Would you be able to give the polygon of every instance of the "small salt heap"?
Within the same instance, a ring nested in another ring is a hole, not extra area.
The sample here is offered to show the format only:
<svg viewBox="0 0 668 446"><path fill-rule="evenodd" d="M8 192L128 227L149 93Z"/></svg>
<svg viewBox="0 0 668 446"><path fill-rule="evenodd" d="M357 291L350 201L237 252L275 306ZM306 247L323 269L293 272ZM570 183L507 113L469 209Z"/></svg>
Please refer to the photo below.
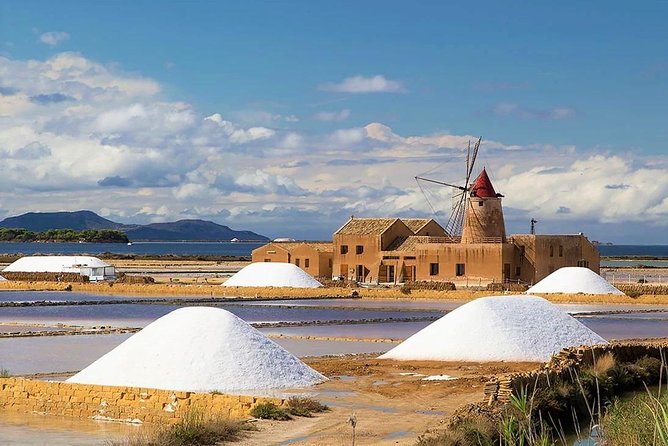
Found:
<svg viewBox="0 0 668 446"><path fill-rule="evenodd" d="M412 360L459 361L528 361L543 362L549 360L552 355L567 347L585 345L604 344L608 342L592 331L577 320L543 298L532 296L497 296L476 299L454 310L407 339L397 346L380 357L384 359Z"/></svg>
<svg viewBox="0 0 668 446"><path fill-rule="evenodd" d="M67 382L87 384L140 387L171 390L209 392L214 391L240 391L305 387L328 380L296 357L233 314L223 309L206 307L188 307L176 310L158 319L72 377Z"/></svg>
<svg viewBox="0 0 668 446"><path fill-rule="evenodd" d="M539 293L543 294L554 293L564 293L575 294L579 293L590 294L604 294L625 295L619 290L589 268L579 267L563 267L549 275L527 290L527 293Z"/></svg>
<svg viewBox="0 0 668 446"><path fill-rule="evenodd" d="M8 280L7 279L1 276L0 277L0 282L4 282Z"/></svg>
<svg viewBox="0 0 668 446"><path fill-rule="evenodd" d="M281 287L304 288L316 288L323 285L300 268L293 264L288 263L270 262L255 262L243 268L222 284L226 286L253 287Z"/></svg>

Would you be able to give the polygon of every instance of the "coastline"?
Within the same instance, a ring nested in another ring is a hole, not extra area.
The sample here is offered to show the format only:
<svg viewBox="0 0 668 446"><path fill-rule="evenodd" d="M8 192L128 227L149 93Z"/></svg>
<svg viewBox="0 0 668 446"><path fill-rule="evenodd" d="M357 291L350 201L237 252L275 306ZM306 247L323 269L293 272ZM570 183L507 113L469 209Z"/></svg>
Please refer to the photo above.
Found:
<svg viewBox="0 0 668 446"><path fill-rule="evenodd" d="M303 289L297 288L252 287L225 287L218 285L196 284L166 284L96 283L32 282L8 281L0 283L0 291L65 291L81 293L122 296L171 297L209 297L231 299L246 299L251 298L260 300L301 299L351 298L354 290L357 294L356 298L380 300L448 300L467 301L482 297L502 294L513 295L520 295L521 293L510 292L506 293L490 291L456 290L452 291L420 290L413 290L407 295L398 288L377 289L328 287ZM633 298L628 296L608 295L561 294L536 294L552 302L559 303L603 304L656 305L668 304L668 295L660 294L644 294Z"/></svg>

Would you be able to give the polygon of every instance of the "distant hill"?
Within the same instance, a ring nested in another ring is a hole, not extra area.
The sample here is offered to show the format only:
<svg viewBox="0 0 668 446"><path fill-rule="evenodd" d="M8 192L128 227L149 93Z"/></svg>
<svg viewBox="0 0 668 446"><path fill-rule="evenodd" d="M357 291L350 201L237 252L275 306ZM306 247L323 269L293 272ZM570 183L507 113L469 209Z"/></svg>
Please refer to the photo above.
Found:
<svg viewBox="0 0 668 446"><path fill-rule="evenodd" d="M226 226L203 220L181 220L176 222L166 223L155 223L137 227L126 230L128 237L132 240L145 240L176 241L185 240L189 241L210 240L230 240L234 238L241 240L258 240L262 241L269 240L268 238L250 231L235 231Z"/></svg>
<svg viewBox="0 0 668 446"><path fill-rule="evenodd" d="M231 240L235 238L241 241L268 241L268 237L246 230L236 231L226 226L203 220L183 220L167 223L156 223L145 225L128 225L115 222L104 218L91 211L78 211L74 212L60 212L28 213L18 216L6 218L0 222L0 228L21 228L36 232L43 232L52 229L70 229L78 231L89 229L112 229L124 231L130 240L137 241L220 241Z"/></svg>
<svg viewBox="0 0 668 446"><path fill-rule="evenodd" d="M124 229L127 225L120 224L104 218L91 211L85 211L67 212L50 212L40 213L32 212L13 217L8 217L0 222L0 227L9 228L21 228L36 232L42 232L52 229L70 229L78 231L89 229Z"/></svg>

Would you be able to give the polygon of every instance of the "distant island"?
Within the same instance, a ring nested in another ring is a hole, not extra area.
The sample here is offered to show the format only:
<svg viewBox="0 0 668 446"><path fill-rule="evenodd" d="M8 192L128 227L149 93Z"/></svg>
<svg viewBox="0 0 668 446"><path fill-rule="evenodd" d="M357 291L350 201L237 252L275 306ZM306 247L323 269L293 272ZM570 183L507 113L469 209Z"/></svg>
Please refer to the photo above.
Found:
<svg viewBox="0 0 668 446"><path fill-rule="evenodd" d="M26 229L18 228L0 228L0 242L77 242L100 243L128 243L129 240L126 234L119 230L99 229L89 229L78 231L67 229L51 229L47 231L39 232L30 231Z"/></svg>
<svg viewBox="0 0 668 446"><path fill-rule="evenodd" d="M88 239L75 238L71 240L64 240L63 237L77 237L71 234L77 233L78 237L82 237L82 232L94 230L99 232L100 239L91 241L109 242L152 241L269 241L268 237L246 230L233 230L227 226L204 220L194 219L179 220L175 222L155 223L143 225L118 223L102 217L91 211L84 210L72 212L33 212L6 218L0 222L0 228L10 229L15 232L3 232L8 239L0 238L1 241L89 241ZM69 232L60 234L58 239L52 238L47 234L54 235L53 230L64 230ZM103 237L111 237L111 239L102 241ZM95 237L90 232L86 237ZM22 240L21 237L34 238ZM16 232L23 229L24 233ZM121 239L118 235L126 237Z"/></svg>

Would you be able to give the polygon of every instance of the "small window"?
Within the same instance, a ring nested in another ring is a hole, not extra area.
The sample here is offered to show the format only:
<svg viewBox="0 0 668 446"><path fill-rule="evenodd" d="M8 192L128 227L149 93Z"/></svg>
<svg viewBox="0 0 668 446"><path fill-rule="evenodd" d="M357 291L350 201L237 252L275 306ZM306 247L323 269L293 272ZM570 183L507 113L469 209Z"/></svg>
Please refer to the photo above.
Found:
<svg viewBox="0 0 668 446"><path fill-rule="evenodd" d="M459 263L460 264L456 264L456 276L464 276L465 274L465 264Z"/></svg>
<svg viewBox="0 0 668 446"><path fill-rule="evenodd" d="M305 258L307 259L304 259L304 266L305 268L309 268L310 263L310 259L309 258Z"/></svg>
<svg viewBox="0 0 668 446"><path fill-rule="evenodd" d="M479 201L478 204L479 207L483 206L483 201Z"/></svg>
<svg viewBox="0 0 668 446"><path fill-rule="evenodd" d="M271 262L271 259L267 258L266 259L265 257L264 262Z"/></svg>
<svg viewBox="0 0 668 446"><path fill-rule="evenodd" d="M552 257L554 256L554 246L552 245L550 245L549 250L549 256Z"/></svg>
<svg viewBox="0 0 668 446"><path fill-rule="evenodd" d="M300 260L301 259L297 258L295 260L295 265L299 267L300 265Z"/></svg>
<svg viewBox="0 0 668 446"><path fill-rule="evenodd" d="M267 251L267 254L276 254L276 251L274 250L271 250Z"/></svg>
<svg viewBox="0 0 668 446"><path fill-rule="evenodd" d="M356 245L356 254L362 254L364 251L364 246L362 245Z"/></svg>
<svg viewBox="0 0 668 446"><path fill-rule="evenodd" d="M577 266L580 267L584 267L588 268L589 266L589 262L585 260L580 260L578 261L577 262Z"/></svg>
<svg viewBox="0 0 668 446"><path fill-rule="evenodd" d="M516 276L520 276L521 274L521 267L517 266L519 267L516 267L515 274Z"/></svg>
<svg viewBox="0 0 668 446"><path fill-rule="evenodd" d="M333 266L333 261L330 257L330 259L328 259L328 264L329 268L332 268Z"/></svg>
<svg viewBox="0 0 668 446"><path fill-rule="evenodd" d="M437 263L430 263L430 275L433 276L438 275L439 273L439 264Z"/></svg>
<svg viewBox="0 0 668 446"><path fill-rule="evenodd" d="M559 257L563 257L563 245L559 245Z"/></svg>
<svg viewBox="0 0 668 446"><path fill-rule="evenodd" d="M347 254L348 252L348 246L346 245L341 245L340 249L340 253L343 254Z"/></svg>

